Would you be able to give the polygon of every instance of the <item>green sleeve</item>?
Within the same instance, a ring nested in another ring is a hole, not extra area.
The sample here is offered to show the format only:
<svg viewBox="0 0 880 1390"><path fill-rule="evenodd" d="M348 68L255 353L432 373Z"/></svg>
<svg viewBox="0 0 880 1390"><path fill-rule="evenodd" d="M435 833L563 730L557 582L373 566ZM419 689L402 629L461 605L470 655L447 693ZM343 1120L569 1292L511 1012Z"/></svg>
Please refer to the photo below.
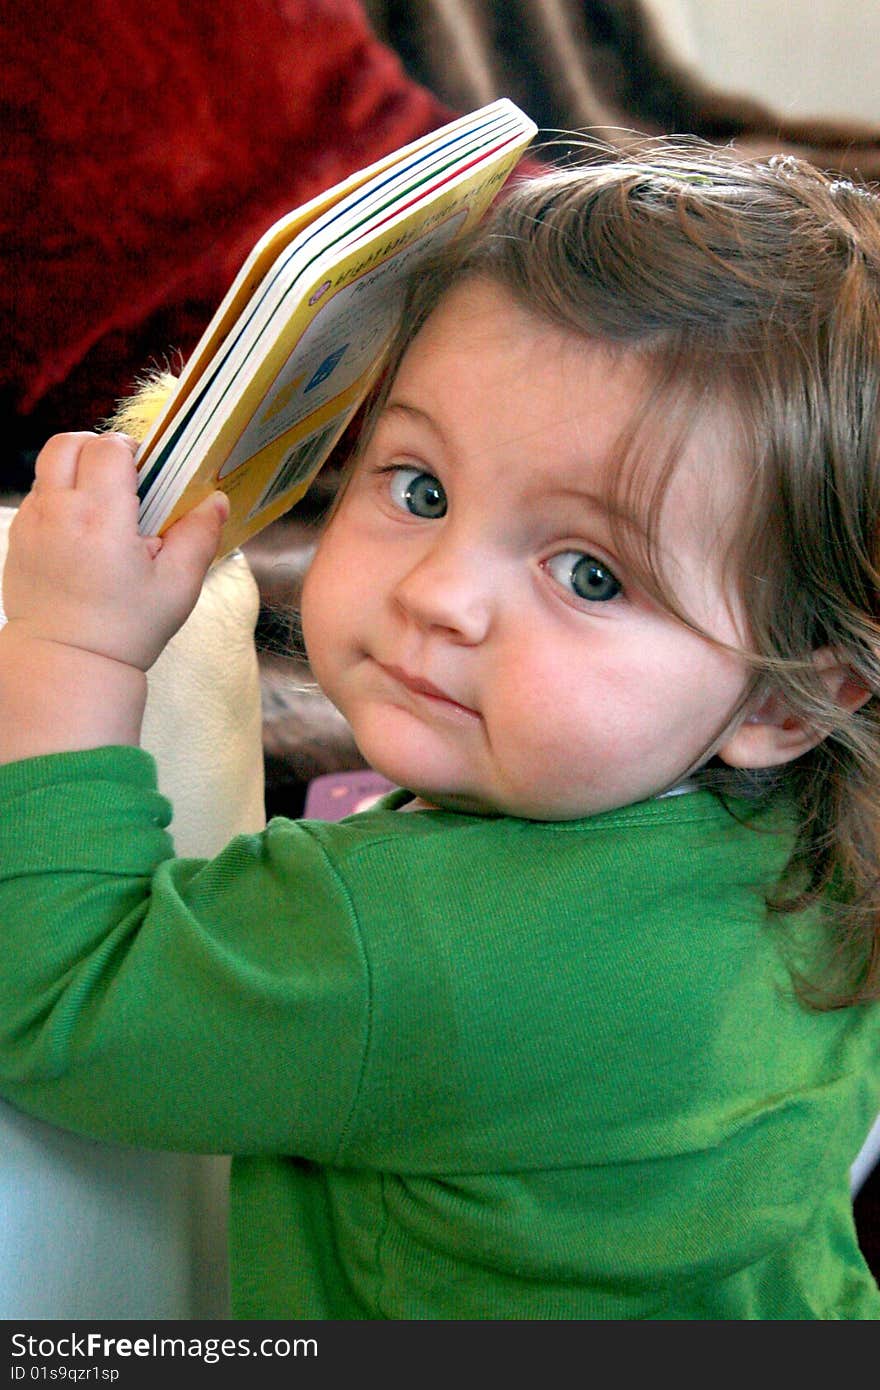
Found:
<svg viewBox="0 0 880 1390"><path fill-rule="evenodd" d="M147 1147L224 1152L287 1152L322 1161L333 1159L355 1098L366 1042L369 985L356 925L345 889L324 850L301 822L276 821L263 834L238 837L213 862L174 859L169 806L156 789L153 761L139 749L118 748L40 758L0 768L0 1090L10 1102L48 1121L100 1138Z"/></svg>

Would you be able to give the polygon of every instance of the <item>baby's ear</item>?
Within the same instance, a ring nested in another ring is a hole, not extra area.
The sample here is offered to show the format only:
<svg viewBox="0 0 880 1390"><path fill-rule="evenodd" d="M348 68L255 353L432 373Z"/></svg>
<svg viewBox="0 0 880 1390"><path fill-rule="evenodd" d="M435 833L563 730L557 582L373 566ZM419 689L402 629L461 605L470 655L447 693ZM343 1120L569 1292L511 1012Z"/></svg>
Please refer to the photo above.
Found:
<svg viewBox="0 0 880 1390"><path fill-rule="evenodd" d="M116 409L108 419L102 422L102 429L123 433L140 442L178 385L178 377L171 372L156 370L140 377L132 395L117 402Z"/></svg>
<svg viewBox="0 0 880 1390"><path fill-rule="evenodd" d="M825 736L792 711L781 695L771 693L763 697L755 708L750 709L717 751L717 755L731 767L754 768L778 766L794 760L820 743ZM855 678L849 668L841 664L829 648L821 648L815 654L816 668L831 697L843 711L852 712L858 709L868 700L871 692Z"/></svg>

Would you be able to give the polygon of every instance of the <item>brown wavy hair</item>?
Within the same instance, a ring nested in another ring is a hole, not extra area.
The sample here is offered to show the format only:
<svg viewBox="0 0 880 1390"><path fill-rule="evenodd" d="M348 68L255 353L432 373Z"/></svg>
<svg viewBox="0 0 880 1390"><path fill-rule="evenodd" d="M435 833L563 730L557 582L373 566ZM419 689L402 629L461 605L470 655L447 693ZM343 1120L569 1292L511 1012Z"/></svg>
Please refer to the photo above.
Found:
<svg viewBox="0 0 880 1390"><path fill-rule="evenodd" d="M490 277L530 311L561 328L644 357L651 385L621 444L616 483L646 518L646 534L635 556L631 534L623 542L644 586L682 621L694 627L662 575L656 521L683 442L696 422L723 403L736 423L751 482L738 534L726 561L748 617L753 682L743 702L771 689L822 738L814 749L781 770L752 777L752 792L786 786L796 808L798 827L793 855L767 903L780 916L822 901L830 923L831 964L821 984L800 978L800 995L815 1008L842 1007L880 997L880 410L880 200L869 188L831 177L790 156L751 161L695 141L662 138L613 148L581 148L576 163L515 184L475 234L419 267L364 434L366 438L404 352L444 294L468 276ZM871 696L857 712L847 712L831 697L811 658L826 646ZM698 774L722 795L725 774L711 760Z"/></svg>

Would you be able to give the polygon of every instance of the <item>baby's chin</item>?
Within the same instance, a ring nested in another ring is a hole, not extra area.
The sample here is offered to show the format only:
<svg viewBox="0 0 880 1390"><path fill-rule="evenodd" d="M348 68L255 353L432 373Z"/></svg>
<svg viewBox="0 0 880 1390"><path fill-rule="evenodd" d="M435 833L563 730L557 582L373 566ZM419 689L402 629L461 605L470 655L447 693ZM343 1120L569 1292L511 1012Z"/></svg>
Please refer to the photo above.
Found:
<svg viewBox="0 0 880 1390"><path fill-rule="evenodd" d="M358 741L359 750L369 766L395 786L405 789L418 801L420 810L427 808L486 818L506 817L545 822L570 821L584 818L608 807L591 805L589 796L554 795L555 788L541 796L536 786L517 787L513 782L507 787L500 778L499 785L468 785L465 777L459 786L444 784L442 770L436 765L430 772L410 756L401 756L400 749L390 750L385 741L370 748L368 740Z"/></svg>

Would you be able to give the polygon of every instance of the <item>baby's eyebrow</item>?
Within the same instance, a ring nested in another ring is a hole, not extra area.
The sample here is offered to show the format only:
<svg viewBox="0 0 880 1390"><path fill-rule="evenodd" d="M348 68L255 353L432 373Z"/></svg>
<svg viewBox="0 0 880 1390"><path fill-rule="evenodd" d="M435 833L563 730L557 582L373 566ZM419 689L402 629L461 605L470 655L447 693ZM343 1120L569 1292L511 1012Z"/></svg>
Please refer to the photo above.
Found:
<svg viewBox="0 0 880 1390"><path fill-rule="evenodd" d="M610 495L595 492L590 489L572 484L553 487L552 496L567 500L572 499L578 503L585 504L601 516L609 519L644 537L648 535L648 528L643 518L619 500Z"/></svg>
<svg viewBox="0 0 880 1390"><path fill-rule="evenodd" d="M392 412L400 412L426 422L435 430L439 430L438 424L429 412L420 407L405 401L391 399L386 402L382 410L382 416Z"/></svg>

